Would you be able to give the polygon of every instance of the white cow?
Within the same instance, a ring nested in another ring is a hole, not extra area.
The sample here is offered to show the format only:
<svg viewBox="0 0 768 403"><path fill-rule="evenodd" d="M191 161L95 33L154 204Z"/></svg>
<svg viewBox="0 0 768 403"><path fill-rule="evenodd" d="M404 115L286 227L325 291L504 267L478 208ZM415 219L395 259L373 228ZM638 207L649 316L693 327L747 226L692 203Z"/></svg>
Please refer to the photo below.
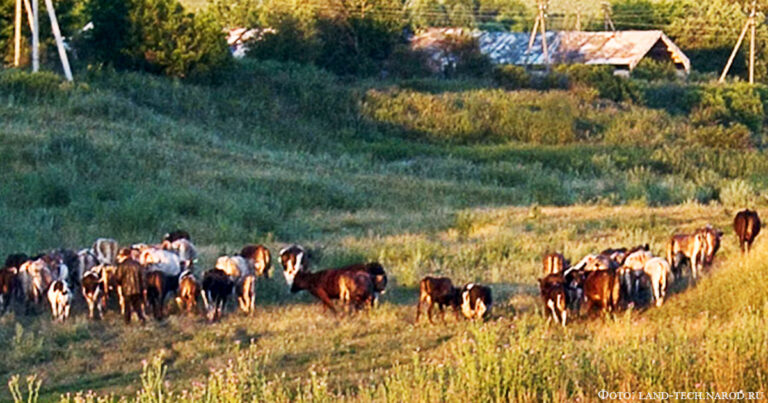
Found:
<svg viewBox="0 0 768 403"><path fill-rule="evenodd" d="M182 238L172 242L165 240L162 244L162 249L174 252L179 256L183 270L189 268L197 259L198 254L194 245L188 239Z"/></svg>
<svg viewBox="0 0 768 403"><path fill-rule="evenodd" d="M150 247L143 250L140 255L139 260L139 264L146 266L148 270L155 270L160 271L167 275L178 277L181 272L181 262L179 256L175 253L165 250Z"/></svg>
<svg viewBox="0 0 768 403"><path fill-rule="evenodd" d="M98 238L95 242L92 248L93 252L97 259L100 264L108 264L113 265L118 252L118 243L114 239L102 238Z"/></svg>

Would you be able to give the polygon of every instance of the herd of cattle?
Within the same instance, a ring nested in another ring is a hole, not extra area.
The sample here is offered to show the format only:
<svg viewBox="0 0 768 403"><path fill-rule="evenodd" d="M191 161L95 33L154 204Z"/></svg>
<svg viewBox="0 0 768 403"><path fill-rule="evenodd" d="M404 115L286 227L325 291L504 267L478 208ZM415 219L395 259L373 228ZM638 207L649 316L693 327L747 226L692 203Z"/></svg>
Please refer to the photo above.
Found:
<svg viewBox="0 0 768 403"><path fill-rule="evenodd" d="M690 234L678 234L671 237L666 246L666 258L653 256L648 244L629 248L611 248L596 254L588 255L572 266L562 254L555 253L545 256L543 264L544 277L539 279L540 293L549 317L565 327L569 310L579 316L582 302L586 302L586 312L590 313L594 307L606 312L642 303L645 290L658 308L663 304L668 284L676 279L681 279L685 262L690 269L691 280L695 283L702 268L711 265L719 248L723 232L708 225ZM734 219L734 227L742 252L749 252L753 241L759 233L761 224L757 212L746 209L738 212Z"/></svg>
<svg viewBox="0 0 768 403"><path fill-rule="evenodd" d="M120 248L114 239L99 238L92 247L78 250L60 249L31 257L21 253L9 254L0 273L0 314L4 313L14 300L22 304L26 313L38 311L47 299L54 320L63 321L68 318L74 297L81 295L87 304L90 319L101 317L110 297L117 299L119 308L127 324L135 313L143 323L147 309L158 319L163 319L167 297L173 293L180 310L190 313L200 312L212 321L220 318L230 297L234 297L240 310L249 314L255 310L255 286L259 278L268 278L271 267L270 250L262 245L245 245L237 255L219 257L212 269L204 271L200 280L194 274L197 251L188 233L182 230L166 234L160 244L136 244ZM723 233L708 225L691 234L673 236L667 245L666 258L653 256L647 244L631 248L614 248L586 256L573 266L561 253L548 254L544 259L544 277L538 280L546 314L565 327L568 311L580 314L582 301L589 313L596 307L605 312L640 303L646 292L657 307L663 304L668 283L674 278L681 278L684 262L690 269L694 283L702 267L712 264ZM311 272L307 250L298 245L291 245L279 251L284 277L292 293L305 290L317 298L333 313L337 312L332 300L340 300L348 311L373 305L387 285L387 274L377 261ZM490 314L493 302L490 288L474 282L457 288L449 278L426 277L420 281L420 293L416 315L417 322L424 304L428 305L427 314L431 323L433 307L437 305L444 317L444 307L451 307L458 319L460 313L468 319L482 319ZM742 210L735 216L734 225L743 252L748 252L760 229L760 221L756 211Z"/></svg>

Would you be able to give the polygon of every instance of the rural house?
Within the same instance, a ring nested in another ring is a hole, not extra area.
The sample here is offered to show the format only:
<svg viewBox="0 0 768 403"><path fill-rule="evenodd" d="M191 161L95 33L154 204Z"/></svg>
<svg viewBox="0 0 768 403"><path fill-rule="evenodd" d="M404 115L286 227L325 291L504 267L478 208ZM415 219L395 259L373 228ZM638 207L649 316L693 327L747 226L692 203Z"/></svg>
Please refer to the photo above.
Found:
<svg viewBox="0 0 768 403"><path fill-rule="evenodd" d="M658 60L668 60L674 63L679 72L686 74L690 72L690 60L660 29L648 31L605 31L597 32L575 31L546 32L549 63L554 64L568 64L579 63L593 65L610 65L616 67L616 74L627 74L636 67L642 59L647 57ZM458 37L471 36L477 39L481 52L489 57L494 64L510 64L533 67L547 65L547 59L543 51L541 35L537 35L532 48L528 49L530 34L521 32L496 32L474 31L458 28L433 28L414 36L411 41L411 49L426 51L430 56L430 67L437 71L441 71L448 65L455 62L455 56L446 51Z"/></svg>

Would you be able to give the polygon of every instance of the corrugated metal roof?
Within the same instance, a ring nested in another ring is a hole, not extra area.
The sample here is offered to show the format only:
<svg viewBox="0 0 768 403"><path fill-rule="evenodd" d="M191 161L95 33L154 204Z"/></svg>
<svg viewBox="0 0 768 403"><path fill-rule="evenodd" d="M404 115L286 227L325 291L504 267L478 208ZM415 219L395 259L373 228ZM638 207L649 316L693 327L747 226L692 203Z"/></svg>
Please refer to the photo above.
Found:
<svg viewBox="0 0 768 403"><path fill-rule="evenodd" d="M621 66L626 66L631 70L652 50L664 50L675 63L682 65L686 72L690 72L690 62L686 55L661 31L622 31L594 32L574 31L546 32L549 61L553 63L569 63L602 64ZM459 34L470 35L477 38L481 52L489 56L492 62L499 64L542 65L547 63L542 47L541 34L537 35L532 48L528 49L530 34L515 32L489 32L439 28L434 28L414 37L411 45L418 49L439 50L448 37Z"/></svg>

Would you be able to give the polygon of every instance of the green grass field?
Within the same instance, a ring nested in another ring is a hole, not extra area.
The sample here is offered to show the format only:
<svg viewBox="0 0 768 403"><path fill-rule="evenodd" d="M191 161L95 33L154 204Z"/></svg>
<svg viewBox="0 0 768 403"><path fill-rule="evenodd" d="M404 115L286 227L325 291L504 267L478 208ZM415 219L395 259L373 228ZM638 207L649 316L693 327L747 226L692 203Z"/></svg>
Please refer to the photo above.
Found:
<svg viewBox="0 0 768 403"><path fill-rule="evenodd" d="M351 317L330 317L309 295L290 295L277 265L270 280L259 282L256 315L228 314L220 324L176 315L158 324L123 326L113 309L102 322L87 322L80 302L70 322L53 324L47 311L36 316L5 315L0 320L0 342L8 349L0 357L0 381L35 373L41 381L40 401L58 401L61 395L78 393L135 397L142 401L177 400L380 401L597 400L598 390L765 391L768 350L766 328L765 249L759 237L754 255L742 261L729 225L737 208L747 204L762 207L767 163L763 151L623 145L606 138L580 138L558 145L527 144L469 124L452 132L438 125L461 115L440 107L407 119L388 110L413 111L400 96L442 96L458 108L461 100L514 96L480 88L482 83L437 84L442 90L414 90L414 83L403 83L346 82L308 67L254 62L231 73L219 85L197 85L137 74L93 73L77 86L5 80L0 102L0 254L86 246L99 236L110 236L124 243L158 241L162 234L178 227L190 231L202 254L199 270L209 268L219 254L236 252L244 243L261 242L274 252L293 241L313 248L315 269L375 258L390 272L391 284L378 309ZM649 242L658 255L670 234L700 227L709 222L727 232L715 265L695 289L679 286L662 309L622 313L610 319L577 319L565 331L547 323L541 313L536 282L543 253L559 249L572 259L603 248ZM496 301L492 320L485 324L456 323L450 314L446 325L413 324L418 280L428 274L452 276L457 282L477 281L490 284ZM627 110L583 103L573 124L579 134L581 117L608 121ZM519 115L534 123L555 119L543 112ZM164 382L155 376L161 361L165 367ZM553 91L552 98L579 96ZM658 128L647 122L648 133Z"/></svg>

